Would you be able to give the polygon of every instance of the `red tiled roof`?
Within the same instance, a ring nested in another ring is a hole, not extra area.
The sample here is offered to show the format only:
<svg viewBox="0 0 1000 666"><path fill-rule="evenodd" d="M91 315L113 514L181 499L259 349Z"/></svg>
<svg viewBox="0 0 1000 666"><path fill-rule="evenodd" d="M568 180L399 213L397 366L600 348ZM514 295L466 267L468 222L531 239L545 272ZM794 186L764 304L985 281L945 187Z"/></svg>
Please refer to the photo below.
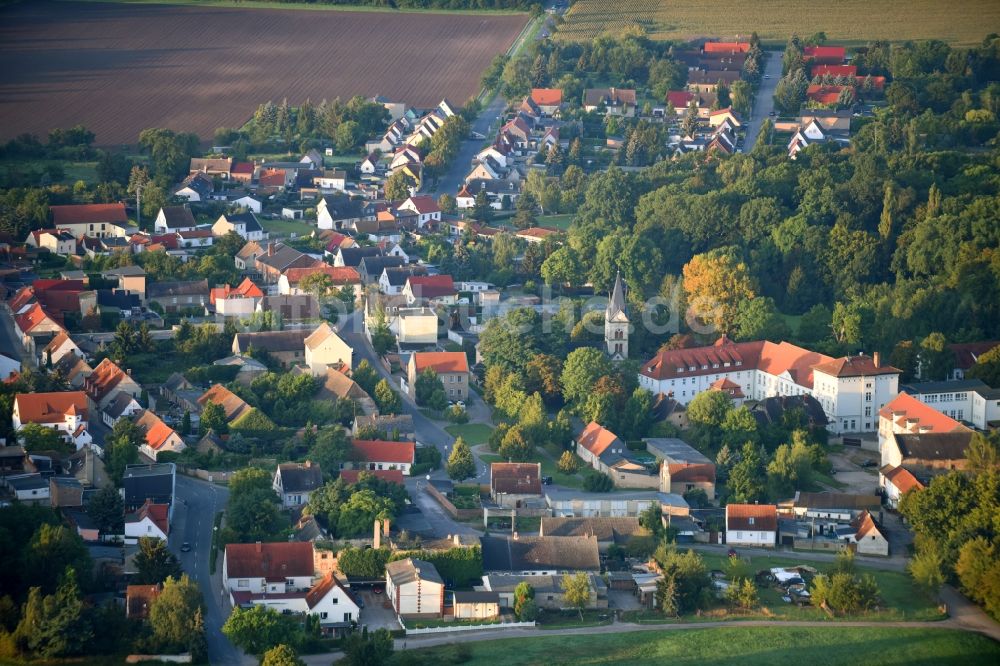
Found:
<svg viewBox="0 0 1000 666"><path fill-rule="evenodd" d="M147 619L152 604L158 597L161 591L160 584L154 585L128 585L126 591L126 617L134 619Z"/></svg>
<svg viewBox="0 0 1000 666"><path fill-rule="evenodd" d="M806 46L803 50L803 55L806 60L819 58L824 59L843 61L846 56L846 49L842 46Z"/></svg>
<svg viewBox="0 0 1000 666"><path fill-rule="evenodd" d="M616 441L622 442L614 433L608 430L596 422L592 421L586 427L577 438L577 442L595 456L600 456Z"/></svg>
<svg viewBox="0 0 1000 666"><path fill-rule="evenodd" d="M955 353L955 367L963 370L967 370L972 367L980 356L1000 345L1000 341L986 341L982 342L953 344L947 346Z"/></svg>
<svg viewBox="0 0 1000 666"><path fill-rule="evenodd" d="M709 388L711 390L719 391L727 393L735 397L740 398L744 397L741 386L727 378L720 378L711 384Z"/></svg>
<svg viewBox="0 0 1000 666"><path fill-rule="evenodd" d="M83 389L95 403L100 403L113 389L127 377L126 373L110 359L105 358L84 381Z"/></svg>
<svg viewBox="0 0 1000 666"><path fill-rule="evenodd" d="M810 84L807 90L807 99L824 104L833 104L838 102L841 91L850 86Z"/></svg>
<svg viewBox="0 0 1000 666"><path fill-rule="evenodd" d="M306 593L305 598L308 608L313 608L333 589L341 586L332 573L327 573L323 579L318 582Z"/></svg>
<svg viewBox="0 0 1000 666"><path fill-rule="evenodd" d="M873 532L878 535L882 535L881 534L870 512L866 510L851 523L856 526L857 530L854 540L859 541Z"/></svg>
<svg viewBox="0 0 1000 666"><path fill-rule="evenodd" d="M872 84L875 91L881 92L884 88L886 80L885 76L870 76ZM862 76L856 76L856 85L859 89L865 82L868 77Z"/></svg>
<svg viewBox="0 0 1000 666"><path fill-rule="evenodd" d="M882 475L894 486L898 489L901 494L913 489L923 489L924 485L908 470L901 466L897 467L887 466L881 470Z"/></svg>
<svg viewBox="0 0 1000 666"><path fill-rule="evenodd" d="M8 304L11 311L15 313L21 310L26 305L32 301L35 297L35 292L32 286L25 286L18 290Z"/></svg>
<svg viewBox="0 0 1000 666"><path fill-rule="evenodd" d="M874 375L901 374L902 370L886 365L876 365L873 358L866 356L849 356L835 359L815 366L813 370L838 377L870 376Z"/></svg>
<svg viewBox="0 0 1000 666"><path fill-rule="evenodd" d="M726 514L727 530L762 531L777 531L777 506L769 504L764 505L750 504L729 504L726 508Z"/></svg>
<svg viewBox="0 0 1000 666"><path fill-rule="evenodd" d="M207 402L211 402L220 406L223 408L227 421L232 421L238 418L252 407L238 396L221 384L215 384L206 391L202 396L198 398L198 404L204 406Z"/></svg>
<svg viewBox="0 0 1000 666"><path fill-rule="evenodd" d="M725 53L740 52L744 53L750 51L750 44L747 42L719 42L707 41L704 46L704 53Z"/></svg>
<svg viewBox="0 0 1000 666"><path fill-rule="evenodd" d="M37 393L25 394L15 394L15 405L21 422L42 424L61 423L65 421L65 415L74 412L86 420L88 415L88 404L86 394L81 391Z"/></svg>
<svg viewBox="0 0 1000 666"><path fill-rule="evenodd" d="M360 440L354 439L352 443L353 448L365 462L398 463L404 463L413 464L415 453L415 443L410 441L403 441L399 442L380 440Z"/></svg>
<svg viewBox="0 0 1000 666"><path fill-rule="evenodd" d="M285 186L286 178L284 170L276 169L268 169L263 171L262 171L259 177L259 185L267 187L268 186L276 187Z"/></svg>
<svg viewBox="0 0 1000 666"><path fill-rule="evenodd" d="M312 576L314 572L313 547L310 542L281 542L261 543L249 544L227 544L225 552L226 571L229 578L264 578L269 581L284 581L289 577L303 577Z"/></svg>
<svg viewBox="0 0 1000 666"><path fill-rule="evenodd" d="M231 174L243 174L252 175L256 166L251 162L235 162L231 169Z"/></svg>
<svg viewBox="0 0 1000 666"><path fill-rule="evenodd" d="M150 448L154 450L159 450L176 432L154 413L146 409L136 421L137 425L145 429L145 439Z"/></svg>
<svg viewBox="0 0 1000 666"><path fill-rule="evenodd" d="M465 352L414 352L413 357L416 373L418 374L429 368L436 373L452 373L469 372L468 358Z"/></svg>
<svg viewBox="0 0 1000 666"><path fill-rule="evenodd" d="M139 522L143 520L147 517L158 527L163 534L169 535L169 519L168 515L169 509L169 504L159 504L153 503L151 499L147 499L145 503L134 515L134 522Z"/></svg>
<svg viewBox="0 0 1000 666"><path fill-rule="evenodd" d="M533 88L530 95L531 99L539 106L554 106L562 103L562 90L557 88Z"/></svg>
<svg viewBox="0 0 1000 666"><path fill-rule="evenodd" d="M348 285L359 284L361 281L360 275L356 269L352 267L336 267L321 262L314 266L305 268L299 267L290 268L285 271L284 275L290 285L297 285L301 280L310 275L318 273L329 275L334 285Z"/></svg>
<svg viewBox="0 0 1000 666"><path fill-rule="evenodd" d="M904 392L903 392L879 410L879 416L892 421L898 426L909 432L916 433L929 431L940 433L966 429L961 423Z"/></svg>
<svg viewBox="0 0 1000 666"><path fill-rule="evenodd" d="M711 346L704 347L661 351L641 368L642 374L657 380L758 369L777 377L787 370L793 381L802 386L811 387L813 382L812 367L835 359L785 342L777 344L766 341L758 341L734 343L724 336Z"/></svg>
<svg viewBox="0 0 1000 666"><path fill-rule="evenodd" d="M687 482L691 483L702 482L707 482L714 483L716 479L716 469L713 464L667 463L668 471L670 475L671 482Z"/></svg>
<svg viewBox="0 0 1000 666"><path fill-rule="evenodd" d="M243 282L234 288L227 284L222 287L213 288L210 292L210 303L214 306L217 300L224 300L232 298L263 298L263 293L250 278L244 278Z"/></svg>
<svg viewBox="0 0 1000 666"><path fill-rule="evenodd" d="M853 65L840 65L818 64L812 67L812 76L821 76L826 75L855 77L857 74L857 67Z"/></svg>
<svg viewBox="0 0 1000 666"><path fill-rule="evenodd" d="M517 232L515 235L518 237L522 237L527 238L527 237L543 239L559 232L558 230L545 227L531 227Z"/></svg>
<svg viewBox="0 0 1000 666"><path fill-rule="evenodd" d="M91 223L127 223L128 219L126 213L124 203L107 204L59 205L49 207L55 226L70 224Z"/></svg>
<svg viewBox="0 0 1000 666"><path fill-rule="evenodd" d="M42 307L40 303L35 303L25 312L15 317L15 321L19 329L24 333L29 333L35 328L47 320L57 324Z"/></svg>
<svg viewBox="0 0 1000 666"><path fill-rule="evenodd" d="M540 468L538 463L502 463L492 463L490 468L491 484L493 492L521 494L541 494L541 487Z"/></svg>
<svg viewBox="0 0 1000 666"><path fill-rule="evenodd" d="M338 248L340 248L345 240L351 240L347 235L334 232L328 236L328 241L325 250L334 254Z"/></svg>
<svg viewBox="0 0 1000 666"><path fill-rule="evenodd" d="M392 470L344 470L340 472L340 477L344 479L345 483L354 484L358 482L359 477L362 472L372 475L382 480L402 485L404 484L404 479L402 471L397 468Z"/></svg>
<svg viewBox="0 0 1000 666"><path fill-rule="evenodd" d="M416 297L433 298L452 295L456 293L453 280L450 275L436 275L434 276L410 276L407 281L411 291Z"/></svg>
<svg viewBox="0 0 1000 666"><path fill-rule="evenodd" d="M425 195L416 196L410 197L409 201L414 207L417 212L421 214L430 214L440 212L440 207L433 197Z"/></svg>

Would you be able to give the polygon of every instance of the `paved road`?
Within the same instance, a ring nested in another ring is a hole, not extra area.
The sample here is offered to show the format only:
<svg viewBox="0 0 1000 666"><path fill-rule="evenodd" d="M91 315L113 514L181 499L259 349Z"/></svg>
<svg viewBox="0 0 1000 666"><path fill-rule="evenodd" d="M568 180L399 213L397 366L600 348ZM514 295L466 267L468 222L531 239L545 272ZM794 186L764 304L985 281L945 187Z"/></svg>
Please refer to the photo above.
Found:
<svg viewBox="0 0 1000 666"><path fill-rule="evenodd" d="M467 139L463 141L456 157L450 164L447 172L439 178L434 190L435 195L447 193L454 196L458 191L472 168L471 164L476 155L485 143L492 140L498 128L498 122L506 105L504 98L497 94L471 125L471 131L486 137L485 139Z"/></svg>
<svg viewBox="0 0 1000 666"><path fill-rule="evenodd" d="M768 77L763 79L756 95L751 118L747 124L747 128L744 152L749 153L753 148L758 138L763 121L768 118L770 113L774 110L774 91L781 76L782 57L780 52L770 51L765 66L764 75Z"/></svg>
<svg viewBox="0 0 1000 666"><path fill-rule="evenodd" d="M179 474L176 483L177 504L169 543L171 550L175 552L189 576L197 582L202 591L206 607L205 624L210 662L214 665L241 666L247 662L247 657L222 634L221 628L229 613L228 602L224 601L221 591L221 574L211 576L209 564L214 518L217 512L223 510L228 499L228 489ZM179 552L182 542L189 542L192 551L185 553ZM221 553L217 563L217 571L221 572ZM250 658L249 663L256 663L255 659Z"/></svg>

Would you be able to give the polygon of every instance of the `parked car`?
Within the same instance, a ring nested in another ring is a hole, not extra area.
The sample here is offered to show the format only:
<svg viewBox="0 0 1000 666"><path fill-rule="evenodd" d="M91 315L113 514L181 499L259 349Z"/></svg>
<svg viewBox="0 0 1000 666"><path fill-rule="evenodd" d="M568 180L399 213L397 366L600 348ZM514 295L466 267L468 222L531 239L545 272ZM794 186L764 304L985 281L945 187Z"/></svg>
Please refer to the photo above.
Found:
<svg viewBox="0 0 1000 666"><path fill-rule="evenodd" d="M180 548L181 552L190 552L192 548L189 542L183 542Z"/></svg>
<svg viewBox="0 0 1000 666"><path fill-rule="evenodd" d="M553 481L553 477L551 476L543 476L541 480L543 485L552 485Z"/></svg>

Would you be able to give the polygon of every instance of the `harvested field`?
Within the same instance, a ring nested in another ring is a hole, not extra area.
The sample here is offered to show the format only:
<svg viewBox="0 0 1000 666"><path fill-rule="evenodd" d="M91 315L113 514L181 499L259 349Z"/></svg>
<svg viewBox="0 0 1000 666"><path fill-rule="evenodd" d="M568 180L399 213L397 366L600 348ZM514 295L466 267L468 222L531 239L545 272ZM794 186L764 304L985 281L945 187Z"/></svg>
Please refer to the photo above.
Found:
<svg viewBox="0 0 1000 666"><path fill-rule="evenodd" d="M566 16L566 21L556 34L557 39L569 41L589 40L605 32L613 34L637 27L650 37L657 39L684 40L708 36L734 40L737 34L745 37L755 30L763 41L773 44L783 44L793 32L804 37L823 30L831 42L853 45L877 39L894 41L936 39L963 46L979 44L988 33L1000 31L1000 3L995 0L955 0L951 2L936 0L840 0L817 12L815 3L808 0L726 0L711 2L700 0L625 0L611 4L605 0L577 0Z"/></svg>
<svg viewBox="0 0 1000 666"><path fill-rule="evenodd" d="M142 129L156 126L197 133L207 140L218 126L242 126L260 102L287 98L290 104L357 95L381 95L420 107L432 107L445 97L459 105L478 92L480 75L495 55L507 50L527 22L527 14L481 15L377 12L329 12L265 9L99 3L22 2L0 8L0 140L28 132L44 137L51 129L83 124L96 133L98 145L134 143Z"/></svg>

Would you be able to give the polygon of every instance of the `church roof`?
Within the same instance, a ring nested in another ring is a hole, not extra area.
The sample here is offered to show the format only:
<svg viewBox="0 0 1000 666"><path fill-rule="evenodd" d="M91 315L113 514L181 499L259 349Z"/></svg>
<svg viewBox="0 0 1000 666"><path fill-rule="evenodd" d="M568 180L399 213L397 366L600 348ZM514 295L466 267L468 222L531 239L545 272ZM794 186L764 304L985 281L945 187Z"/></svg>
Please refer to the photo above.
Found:
<svg viewBox="0 0 1000 666"><path fill-rule="evenodd" d="M623 282L622 284L620 272L616 275L616 279L606 313L606 321L611 321L615 319L620 315L623 320L627 321Z"/></svg>

